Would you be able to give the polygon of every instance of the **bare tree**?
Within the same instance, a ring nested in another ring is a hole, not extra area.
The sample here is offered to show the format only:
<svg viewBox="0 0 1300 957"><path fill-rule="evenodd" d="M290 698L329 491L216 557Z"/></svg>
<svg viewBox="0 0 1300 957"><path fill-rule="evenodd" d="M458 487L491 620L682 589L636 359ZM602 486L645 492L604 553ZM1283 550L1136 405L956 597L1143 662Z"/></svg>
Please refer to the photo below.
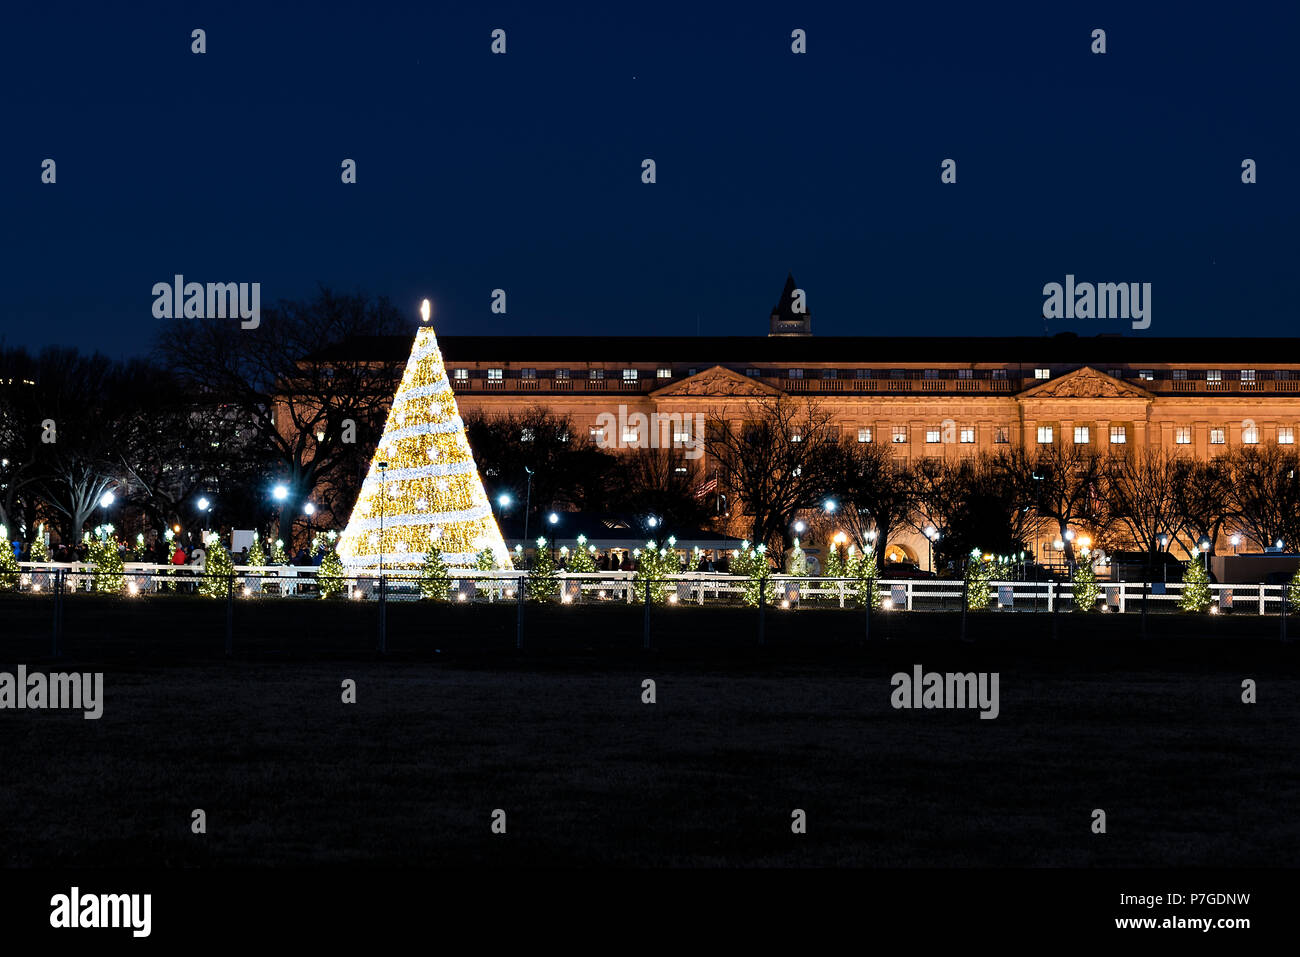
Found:
<svg viewBox="0 0 1300 957"><path fill-rule="evenodd" d="M280 537L287 539L303 504L322 482L348 479L373 450L405 362L396 358L378 363L368 359L360 340L409 331L409 325L387 299L337 294L323 288L311 301L285 301L264 310L259 327L246 331L236 321L169 319L158 342L163 359L199 401L231 404L271 452L289 493L280 511Z"/></svg>
<svg viewBox="0 0 1300 957"><path fill-rule="evenodd" d="M1211 554L1220 533L1233 517L1236 509L1229 460L1223 456L1208 460L1181 459L1176 464L1176 480L1174 484L1175 507L1182 520L1180 532L1186 536L1190 545L1208 541Z"/></svg>
<svg viewBox="0 0 1300 957"><path fill-rule="evenodd" d="M539 405L516 412L493 414L474 412L465 414L467 437L489 494L509 493L522 510L528 498L533 514L555 507L602 510L618 491L614 474L617 456L597 447L589 435L580 434L569 416L556 414Z"/></svg>
<svg viewBox="0 0 1300 957"><path fill-rule="evenodd" d="M1297 477L1300 460L1295 452L1272 443L1262 446L1247 446L1234 450L1229 459L1230 486L1237 516L1248 535L1261 548L1271 546L1278 540L1293 547L1300 543L1300 481Z"/></svg>
<svg viewBox="0 0 1300 957"><path fill-rule="evenodd" d="M1032 494L1038 516L1054 524L1056 536L1064 542L1064 558L1072 564L1075 560L1072 537L1066 534L1072 524L1084 523L1096 526L1102 511L1102 488L1106 462L1090 445L1061 442L1041 447L1035 459L1031 481L1038 483Z"/></svg>
<svg viewBox="0 0 1300 957"><path fill-rule="evenodd" d="M1107 461L1104 505L1107 522L1126 532L1129 545L1148 552L1148 569L1153 570L1155 552L1161 536L1173 537L1182 524L1176 489L1179 478L1179 471L1173 458L1164 449L1146 448L1129 454L1112 456Z"/></svg>
<svg viewBox="0 0 1300 957"><path fill-rule="evenodd" d="M1022 471L1008 465L1006 460L985 454L977 457L954 460L926 459L913 468L918 506L912 523L924 533L932 524L939 535L936 556L961 568L972 550L989 551L999 554L1011 554L1025 549L1024 533L1027 526L1026 495Z"/></svg>
<svg viewBox="0 0 1300 957"><path fill-rule="evenodd" d="M831 427L831 415L816 402L783 395L756 401L750 408L750 419L736 424L720 411L711 412L706 430L706 449L715 464L719 484L741 501L749 520L749 539L772 547L779 543L783 552L793 539L790 527L800 509L816 507L835 486L834 463L838 441Z"/></svg>
<svg viewBox="0 0 1300 957"><path fill-rule="evenodd" d="M847 528L857 547L865 549L869 542L868 533L874 530L876 547L882 555L895 532L910 523L917 506L917 495L913 477L907 466L896 459L889 447L873 443L860 443L846 436L838 446L838 463L834 469L834 496L837 501L836 519Z"/></svg>

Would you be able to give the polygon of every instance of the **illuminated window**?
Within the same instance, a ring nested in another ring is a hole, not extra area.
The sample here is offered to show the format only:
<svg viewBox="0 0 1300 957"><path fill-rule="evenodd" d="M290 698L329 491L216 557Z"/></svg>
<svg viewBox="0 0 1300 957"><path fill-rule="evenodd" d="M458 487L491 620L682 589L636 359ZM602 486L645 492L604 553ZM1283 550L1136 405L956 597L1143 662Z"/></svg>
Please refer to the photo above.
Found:
<svg viewBox="0 0 1300 957"><path fill-rule="evenodd" d="M906 444L908 440L907 426L896 426L892 426L892 442L895 444Z"/></svg>
<svg viewBox="0 0 1300 957"><path fill-rule="evenodd" d="M1243 382L1256 382L1256 370L1252 369L1243 369L1240 373L1240 380Z"/></svg>
<svg viewBox="0 0 1300 957"><path fill-rule="evenodd" d="M1053 433L1053 426L1037 426L1037 440L1039 444L1052 444L1054 440Z"/></svg>
<svg viewBox="0 0 1300 957"><path fill-rule="evenodd" d="M669 368L658 368L656 372L656 378L661 379L668 379L672 377L672 370Z"/></svg>
<svg viewBox="0 0 1300 957"><path fill-rule="evenodd" d="M1171 371L1171 379L1180 381L1187 379L1187 370L1183 369L1175 369Z"/></svg>
<svg viewBox="0 0 1300 957"><path fill-rule="evenodd" d="M798 426L792 428L790 435L790 440L793 442L802 442L803 439L802 428Z"/></svg>
<svg viewBox="0 0 1300 957"><path fill-rule="evenodd" d="M460 382L467 381L469 377L467 369L459 368L454 370L453 375L454 380Z"/></svg>
<svg viewBox="0 0 1300 957"><path fill-rule="evenodd" d="M834 369L823 369L820 377L825 380L832 380L838 378L838 370Z"/></svg>
<svg viewBox="0 0 1300 957"><path fill-rule="evenodd" d="M1045 380L1050 378L1051 373L1049 368L1035 368L1035 379L1041 380Z"/></svg>
<svg viewBox="0 0 1300 957"><path fill-rule="evenodd" d="M638 381L638 370L634 368L624 368L622 371L622 378L623 382Z"/></svg>
<svg viewBox="0 0 1300 957"><path fill-rule="evenodd" d="M570 379L570 370L566 368L557 368L554 372L554 378L558 381L566 381Z"/></svg>
<svg viewBox="0 0 1300 957"><path fill-rule="evenodd" d="M499 368L493 368L488 370L488 381L503 381L503 370Z"/></svg>
<svg viewBox="0 0 1300 957"><path fill-rule="evenodd" d="M863 427L858 430L858 443L868 444L872 442L872 429L869 427Z"/></svg>
<svg viewBox="0 0 1300 957"><path fill-rule="evenodd" d="M679 422L674 424L673 439L675 443L687 443L691 441L692 437L691 425L689 421Z"/></svg>
<svg viewBox="0 0 1300 957"><path fill-rule="evenodd" d="M1087 426L1074 426L1074 443L1078 445L1087 444L1090 442L1090 428Z"/></svg>
<svg viewBox="0 0 1300 957"><path fill-rule="evenodd" d="M996 427L994 431L994 444L1009 444L1010 440L1008 427Z"/></svg>
<svg viewBox="0 0 1300 957"><path fill-rule="evenodd" d="M1154 381L1155 377L1154 370L1148 369L1143 369L1139 371L1138 379L1145 381Z"/></svg>
<svg viewBox="0 0 1300 957"><path fill-rule="evenodd" d="M1242 433L1242 440L1243 444L1258 444L1259 438L1259 434L1258 427L1253 424L1244 427Z"/></svg>
<svg viewBox="0 0 1300 957"><path fill-rule="evenodd" d="M925 369L923 372L923 379L939 379L939 370L935 369Z"/></svg>
<svg viewBox="0 0 1300 957"><path fill-rule="evenodd" d="M522 428L520 438L521 442L530 442L534 440L535 434L533 428Z"/></svg>
<svg viewBox="0 0 1300 957"><path fill-rule="evenodd" d="M1278 444L1294 444L1294 433L1292 427L1279 427L1277 439Z"/></svg>
<svg viewBox="0 0 1300 957"><path fill-rule="evenodd" d="M957 377L960 379L973 379L973 370L968 368L957 370Z"/></svg>
<svg viewBox="0 0 1300 957"><path fill-rule="evenodd" d="M993 380L1006 380L1008 376L1006 369L994 369L991 376Z"/></svg>
<svg viewBox="0 0 1300 957"><path fill-rule="evenodd" d="M520 373L520 379L535 380L537 377L535 368L521 368Z"/></svg>
<svg viewBox="0 0 1300 957"><path fill-rule="evenodd" d="M973 444L975 441L975 429L972 427L964 427L960 429L959 438L960 443L965 444Z"/></svg>
<svg viewBox="0 0 1300 957"><path fill-rule="evenodd" d="M804 376L804 370L801 368L789 368L787 378L792 379L802 379Z"/></svg>
<svg viewBox="0 0 1300 957"><path fill-rule="evenodd" d="M1206 382L1218 382L1222 380L1222 371L1217 369L1206 370Z"/></svg>
<svg viewBox="0 0 1300 957"><path fill-rule="evenodd" d="M857 369L855 372L855 378L860 380L872 378L872 370L868 369Z"/></svg>
<svg viewBox="0 0 1300 957"><path fill-rule="evenodd" d="M940 443L941 439L941 430L938 428L929 428L926 432L926 442L930 444Z"/></svg>
<svg viewBox="0 0 1300 957"><path fill-rule="evenodd" d="M603 380L605 377L605 370L603 369L594 368L589 370L589 380Z"/></svg>
<svg viewBox="0 0 1300 957"><path fill-rule="evenodd" d="M591 438L598 441L602 441L604 438L604 430L603 426L591 426L589 429L589 434Z"/></svg>
<svg viewBox="0 0 1300 957"><path fill-rule="evenodd" d="M1183 445L1191 444L1192 438L1192 430L1190 426L1177 426L1175 429L1175 440L1176 444Z"/></svg>
<svg viewBox="0 0 1300 957"><path fill-rule="evenodd" d="M1212 445L1222 445L1226 444L1225 428L1211 428L1209 431L1209 443Z"/></svg>
<svg viewBox="0 0 1300 957"><path fill-rule="evenodd" d="M1126 444L1127 440L1126 426L1120 425L1112 425L1110 428L1110 441L1112 445Z"/></svg>

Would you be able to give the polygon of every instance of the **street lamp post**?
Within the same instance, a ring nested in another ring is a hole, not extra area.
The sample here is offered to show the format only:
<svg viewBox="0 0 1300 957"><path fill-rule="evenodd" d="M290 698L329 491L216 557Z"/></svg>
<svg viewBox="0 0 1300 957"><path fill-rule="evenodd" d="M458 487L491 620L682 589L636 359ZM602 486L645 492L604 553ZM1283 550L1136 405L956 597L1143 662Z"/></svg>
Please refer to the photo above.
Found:
<svg viewBox="0 0 1300 957"><path fill-rule="evenodd" d="M528 542L528 531L529 517L531 498L531 484L534 471L525 465L525 471L527 474L526 499L524 520L523 541Z"/></svg>
<svg viewBox="0 0 1300 957"><path fill-rule="evenodd" d="M387 491L386 480L386 470L389 464L385 461L376 463L381 473L381 479L379 499L380 509L379 565L379 576L382 589L384 554L384 539L385 501L384 497Z"/></svg>

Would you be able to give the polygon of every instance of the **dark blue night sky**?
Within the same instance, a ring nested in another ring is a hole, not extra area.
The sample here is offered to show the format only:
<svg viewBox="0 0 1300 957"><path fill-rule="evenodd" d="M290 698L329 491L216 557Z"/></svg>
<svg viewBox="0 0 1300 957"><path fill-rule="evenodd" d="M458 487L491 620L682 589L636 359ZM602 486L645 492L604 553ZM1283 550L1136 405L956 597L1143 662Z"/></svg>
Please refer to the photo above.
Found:
<svg viewBox="0 0 1300 957"><path fill-rule="evenodd" d="M807 291L817 334L1040 335L1046 330L1137 335L1291 335L1297 324L1295 258L1300 192L1296 5L1064 4L934 6L754 2L725 6L649 2L634 5L352 4L8 5L0 25L4 147L0 154L0 222L4 240L0 333L8 345L70 344L129 356L153 345L152 284L166 280L261 282L263 303L312 295L317 284L387 296L409 310L431 296L440 334L761 334L789 269ZM1042 286L1070 273L1081 281L1152 282L1152 326L1141 334L1116 321L1042 319ZM490 31L507 29L508 54L490 55ZM358 185L339 182L343 158L358 160ZM940 161L957 159L957 185L939 183ZM507 290L508 315L490 314L490 291ZM1259 184L1241 184L1241 160L1257 160ZM192 28L207 30L207 54L190 54ZM57 185L40 184L40 162L57 160ZM808 54L790 53L794 27L808 31ZM1093 28L1107 30L1107 54L1089 53ZM644 157L656 159L658 183L640 183Z"/></svg>

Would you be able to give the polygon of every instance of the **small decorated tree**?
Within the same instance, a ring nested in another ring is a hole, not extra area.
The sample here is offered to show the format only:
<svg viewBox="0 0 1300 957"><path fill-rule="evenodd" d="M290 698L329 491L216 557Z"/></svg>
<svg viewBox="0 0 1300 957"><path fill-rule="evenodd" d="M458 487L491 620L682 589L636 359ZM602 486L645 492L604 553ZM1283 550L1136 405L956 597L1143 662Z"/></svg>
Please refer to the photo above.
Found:
<svg viewBox="0 0 1300 957"><path fill-rule="evenodd" d="M981 611L987 609L991 601L990 586L992 579L991 563L983 562L977 548L971 555L968 562L966 576L967 608L972 611Z"/></svg>
<svg viewBox="0 0 1300 957"><path fill-rule="evenodd" d="M447 601L449 596L450 580L445 562L441 551L435 544L430 546L420 571L419 584L422 597L436 601Z"/></svg>
<svg viewBox="0 0 1300 957"><path fill-rule="evenodd" d="M249 551L248 560L249 565L255 567L266 566L266 557L260 540L260 536L254 533L253 543Z"/></svg>
<svg viewBox="0 0 1300 957"><path fill-rule="evenodd" d="M638 599L644 600L647 581L651 602L658 604L666 603L669 592L669 577L678 573L678 563L676 553L668 548L659 546L655 541L648 541L645 548L633 550L638 564L634 580L637 584L636 595Z"/></svg>
<svg viewBox="0 0 1300 957"><path fill-rule="evenodd" d="M1300 611L1300 569L1299 567L1291 580L1288 587L1288 599L1290 603L1290 611L1293 613Z"/></svg>
<svg viewBox="0 0 1300 957"><path fill-rule="evenodd" d="M801 547L799 539L795 538L792 547L786 556L785 567L786 574L796 577L805 577L808 573L808 566L807 557Z"/></svg>
<svg viewBox="0 0 1300 957"><path fill-rule="evenodd" d="M855 579L853 587L858 605L864 607L869 599L873 610L879 608L881 599L874 583L879 576L873 549L869 545L862 553L854 554L851 546L845 569L846 576Z"/></svg>
<svg viewBox="0 0 1300 957"><path fill-rule="evenodd" d="M50 555L45 538L44 529L44 524L38 526L36 535L33 540L30 547L31 561L45 563L50 561Z"/></svg>
<svg viewBox="0 0 1300 957"><path fill-rule="evenodd" d="M577 541L577 546L573 551L568 564L568 570L575 573L594 573L596 569L594 554L596 550L594 546L588 546L586 536L579 534Z"/></svg>
<svg viewBox="0 0 1300 957"><path fill-rule="evenodd" d="M319 595L322 599L335 597L341 595L345 590L344 571L341 560L334 549L330 548L323 556L318 570L317 577Z"/></svg>
<svg viewBox="0 0 1300 957"><path fill-rule="evenodd" d="M531 602L551 602L556 600L558 593L558 578L553 558L544 537L539 537L536 543L537 547L533 563L528 573L526 585L526 596Z"/></svg>
<svg viewBox="0 0 1300 957"><path fill-rule="evenodd" d="M1179 608L1184 611L1193 612L1203 612L1208 608L1212 601L1206 570L1198 560L1192 559L1185 568L1184 572L1182 592L1179 599Z"/></svg>
<svg viewBox="0 0 1300 957"><path fill-rule="evenodd" d="M497 561L496 556L491 548L484 548L476 554L475 561L475 569L483 571L490 571L497 569Z"/></svg>
<svg viewBox="0 0 1300 957"><path fill-rule="evenodd" d="M96 530L100 536L92 540L87 534L88 551L87 560L93 567L92 586L94 591L101 593L121 593L125 588L124 565L118 550L118 544L111 534L112 526L104 526Z"/></svg>
<svg viewBox="0 0 1300 957"><path fill-rule="evenodd" d="M1073 600L1077 610L1087 613L1096 611L1100 591L1091 560L1088 556L1084 555L1075 570L1073 577Z"/></svg>
<svg viewBox="0 0 1300 957"><path fill-rule="evenodd" d="M10 589L16 587L20 579L20 567L9 540L7 528L0 524L0 588Z"/></svg>
<svg viewBox="0 0 1300 957"><path fill-rule="evenodd" d="M748 579L742 590L742 599L746 605L757 606L764 591L762 581L767 580L765 601L769 604L776 600L776 585L770 579L770 566L767 558L765 545L760 545L756 548L751 548L747 540L742 545L742 549L733 553L731 573L742 575Z"/></svg>
<svg viewBox="0 0 1300 957"><path fill-rule="evenodd" d="M279 566L283 566L289 563L284 547L284 542L280 539L276 539L274 543L270 557L270 564Z"/></svg>
<svg viewBox="0 0 1300 957"><path fill-rule="evenodd" d="M828 548L824 571L824 576L831 579L847 577L845 553L839 542L832 542Z"/></svg>
<svg viewBox="0 0 1300 957"><path fill-rule="evenodd" d="M234 573L234 566L229 553L218 535L212 532L206 540L207 552L205 563L205 574L199 586L199 593L207 597L220 598L226 597L229 579Z"/></svg>

